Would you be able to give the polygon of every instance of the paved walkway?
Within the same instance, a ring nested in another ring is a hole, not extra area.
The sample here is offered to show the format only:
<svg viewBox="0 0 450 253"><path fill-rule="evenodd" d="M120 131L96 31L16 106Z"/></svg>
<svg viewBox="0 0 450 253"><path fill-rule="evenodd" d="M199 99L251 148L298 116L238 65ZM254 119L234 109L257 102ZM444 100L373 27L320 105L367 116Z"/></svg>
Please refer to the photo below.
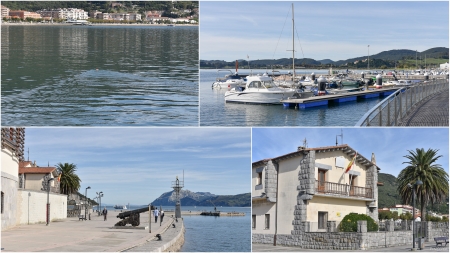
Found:
<svg viewBox="0 0 450 253"><path fill-rule="evenodd" d="M402 120L401 126L449 126L449 90L445 91L432 96L427 100L422 102Z"/></svg>
<svg viewBox="0 0 450 253"><path fill-rule="evenodd" d="M69 252L89 252L112 251L116 252L126 250L141 244L148 243L154 239L156 234L161 234L168 239L164 234L167 228L172 226L173 219L169 215L165 216L163 224L155 223L152 219L151 229L151 233L146 229L141 228L148 226L148 212L140 214L140 225L141 229L132 229L130 225L129 229L116 229L112 228L120 219L116 217L119 212L109 211L108 220L104 221L102 216L91 214L91 220L83 221L79 221L78 218L68 218L61 221L51 222L48 227L44 224L22 225L1 232L1 245L2 251L27 252L36 251Z"/></svg>
<svg viewBox="0 0 450 253"><path fill-rule="evenodd" d="M327 250L319 249L321 250L309 249L304 249L293 247L278 246L274 246L270 244L252 244L252 252L348 252L363 251L361 250L338 250L340 251L332 250ZM373 249L367 251L371 252L411 252L411 246L402 246L383 248ZM434 242L432 243L425 243L425 247L424 250L416 250L419 252L449 252L448 244L446 247L436 247Z"/></svg>

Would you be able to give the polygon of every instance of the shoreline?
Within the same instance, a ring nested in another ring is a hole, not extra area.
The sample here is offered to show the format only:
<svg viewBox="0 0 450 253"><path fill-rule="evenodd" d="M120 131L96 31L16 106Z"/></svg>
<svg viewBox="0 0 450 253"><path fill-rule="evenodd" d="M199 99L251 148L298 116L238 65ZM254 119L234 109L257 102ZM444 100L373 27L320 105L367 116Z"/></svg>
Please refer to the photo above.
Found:
<svg viewBox="0 0 450 253"><path fill-rule="evenodd" d="M200 26L197 24L153 24L135 23L131 24L123 23L92 23L88 25L77 25L75 26L82 26L80 27L91 26L176 26L174 27L179 26L185 27L186 26L191 27ZM1 22L1 25L10 26L8 25L15 26L74 26L76 25L74 23L33 23L23 22L19 23Z"/></svg>

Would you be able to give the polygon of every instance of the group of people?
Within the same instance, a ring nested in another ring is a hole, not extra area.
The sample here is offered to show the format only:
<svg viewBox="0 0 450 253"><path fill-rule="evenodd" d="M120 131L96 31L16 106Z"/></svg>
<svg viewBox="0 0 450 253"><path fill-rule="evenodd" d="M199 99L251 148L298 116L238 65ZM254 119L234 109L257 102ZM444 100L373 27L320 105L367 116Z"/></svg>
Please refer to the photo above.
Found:
<svg viewBox="0 0 450 253"><path fill-rule="evenodd" d="M164 216L164 212L163 210L159 211L158 208L154 208L156 209L153 212L153 214L155 218L155 223L157 223L158 217L159 215L161 218L160 222L161 222L162 224ZM106 206L102 212L103 217L104 215L104 221L108 220L107 219L107 215L108 211L107 212Z"/></svg>
<svg viewBox="0 0 450 253"><path fill-rule="evenodd" d="M158 217L159 216L161 216L161 221L160 221L162 224L164 216L164 212L163 210L159 211L157 207L156 207L154 211L153 210L153 214L155 218L155 223L157 223Z"/></svg>

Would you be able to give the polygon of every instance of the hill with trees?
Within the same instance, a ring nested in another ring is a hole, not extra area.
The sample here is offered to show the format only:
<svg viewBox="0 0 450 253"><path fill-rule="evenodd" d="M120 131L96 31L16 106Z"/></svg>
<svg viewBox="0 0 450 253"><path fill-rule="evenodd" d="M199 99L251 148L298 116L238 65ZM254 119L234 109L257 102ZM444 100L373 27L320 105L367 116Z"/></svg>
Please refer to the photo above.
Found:
<svg viewBox="0 0 450 253"><path fill-rule="evenodd" d="M379 173L378 176L378 182L382 182L383 186L378 186L378 208L390 207L396 204L406 204L411 205L411 203L403 203L397 190L397 178L391 174ZM448 202L449 200L447 195L447 201L438 205L432 206L428 206L426 209L429 211L431 211L444 214L449 212Z"/></svg>
<svg viewBox="0 0 450 253"><path fill-rule="evenodd" d="M393 50L385 51L369 56L369 63L371 68L385 69L388 68L411 68L415 67L416 51L404 49L398 50ZM296 68L324 68L335 67L356 69L361 68L367 68L367 55L344 60L334 61L329 59L319 60L319 61L309 58L295 59ZM254 60L250 61L244 60L238 60L240 68L261 68L263 69L268 68L292 68L292 58L284 58L280 59L276 59ZM421 52L417 52L418 58L421 57L420 66L417 67L424 67L425 62L424 61L426 55L428 64L432 63L436 65L440 63L448 62L449 56L449 49L445 47L435 47ZM235 62L233 61L229 62L218 60L200 60L200 68L235 68Z"/></svg>

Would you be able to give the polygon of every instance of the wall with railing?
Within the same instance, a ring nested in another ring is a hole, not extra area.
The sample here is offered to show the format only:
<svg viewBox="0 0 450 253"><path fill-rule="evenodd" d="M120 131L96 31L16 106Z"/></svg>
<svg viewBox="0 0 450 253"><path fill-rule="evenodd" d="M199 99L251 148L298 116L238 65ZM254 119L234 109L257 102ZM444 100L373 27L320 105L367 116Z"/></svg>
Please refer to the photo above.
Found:
<svg viewBox="0 0 450 253"><path fill-rule="evenodd" d="M293 231L292 234L277 234L276 237L272 234L252 234L252 243L274 244L274 237L277 245L291 246L306 249L341 250L365 250L406 245L407 246L412 245L413 238L412 221L403 221L397 226L394 221L381 221L379 225L383 227L383 231L367 232L367 221L358 221L358 232L337 232L336 222L332 221L328 221L326 230L322 232L310 232L314 227L308 222L302 222L300 230ZM416 222L415 226L417 229L417 238L425 237L425 241L433 241L434 237L448 236L448 222Z"/></svg>
<svg viewBox="0 0 450 253"><path fill-rule="evenodd" d="M332 183L334 182L320 181L316 180L316 184L315 185L317 193L324 194L337 195L354 197L371 198L373 197L372 190L371 188L361 187L344 184Z"/></svg>
<svg viewBox="0 0 450 253"><path fill-rule="evenodd" d="M449 88L449 84L448 80L434 80L426 82L421 82L415 85L409 87L405 87L400 89L386 98L365 114L356 124L356 126L398 126L403 118L405 118L412 109L420 102L439 92L448 91Z"/></svg>

